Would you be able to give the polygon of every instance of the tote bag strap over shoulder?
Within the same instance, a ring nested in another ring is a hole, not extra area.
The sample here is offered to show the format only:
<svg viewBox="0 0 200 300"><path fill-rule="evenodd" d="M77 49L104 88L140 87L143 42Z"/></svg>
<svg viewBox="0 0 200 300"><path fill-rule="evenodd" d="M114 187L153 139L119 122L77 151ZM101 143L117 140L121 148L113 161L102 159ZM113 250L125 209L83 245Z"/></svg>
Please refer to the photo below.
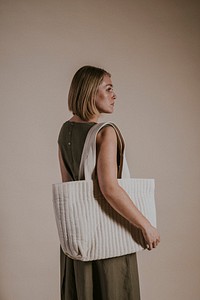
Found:
<svg viewBox="0 0 200 300"><path fill-rule="evenodd" d="M103 128L107 126L112 126L115 130L117 136L117 140L118 146L120 153L120 162L119 173L121 178L130 178L130 174L126 160L125 155L125 144L122 136L120 131L116 125L114 123L110 122L106 122L102 123L99 123L94 125L89 131L86 138L82 154L79 170L79 180L86 179L84 180L89 180L93 179L94 175L94 172L96 164L96 140L98 132Z"/></svg>

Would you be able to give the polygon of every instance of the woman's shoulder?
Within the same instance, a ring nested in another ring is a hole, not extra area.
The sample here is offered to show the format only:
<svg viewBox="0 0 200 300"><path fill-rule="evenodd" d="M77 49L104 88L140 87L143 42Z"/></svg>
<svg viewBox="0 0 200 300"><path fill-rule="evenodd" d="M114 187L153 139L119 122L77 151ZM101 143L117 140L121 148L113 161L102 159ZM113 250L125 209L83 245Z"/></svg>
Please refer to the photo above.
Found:
<svg viewBox="0 0 200 300"><path fill-rule="evenodd" d="M69 127L70 126L69 121L65 121L61 126L60 130L59 135L62 135Z"/></svg>
<svg viewBox="0 0 200 300"><path fill-rule="evenodd" d="M103 143L103 142L108 143L115 143L117 140L117 135L116 130L111 124L107 124L98 132L96 140L99 145Z"/></svg>

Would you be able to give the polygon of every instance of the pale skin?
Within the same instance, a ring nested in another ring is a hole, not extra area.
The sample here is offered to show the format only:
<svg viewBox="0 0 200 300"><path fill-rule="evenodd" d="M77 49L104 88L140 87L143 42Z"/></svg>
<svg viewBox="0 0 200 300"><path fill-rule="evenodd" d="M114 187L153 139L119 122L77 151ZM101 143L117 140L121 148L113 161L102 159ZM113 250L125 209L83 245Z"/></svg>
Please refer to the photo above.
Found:
<svg viewBox="0 0 200 300"><path fill-rule="evenodd" d="M117 138L115 130L111 126L107 126L100 131L97 136L97 175L100 189L105 198L114 209L131 223L142 231L148 249L151 250L157 247L160 241L160 236L156 228L151 225L150 223L136 207L126 192L119 186L117 179L117 163L116 159L117 155ZM95 101L97 109L99 113L93 116L88 122L98 122L101 113L113 113L116 96L113 90L112 82L110 77L106 75L99 87ZM70 181L71 179L65 167L59 149L59 157L62 181ZM75 115L70 120L74 122L85 122Z"/></svg>

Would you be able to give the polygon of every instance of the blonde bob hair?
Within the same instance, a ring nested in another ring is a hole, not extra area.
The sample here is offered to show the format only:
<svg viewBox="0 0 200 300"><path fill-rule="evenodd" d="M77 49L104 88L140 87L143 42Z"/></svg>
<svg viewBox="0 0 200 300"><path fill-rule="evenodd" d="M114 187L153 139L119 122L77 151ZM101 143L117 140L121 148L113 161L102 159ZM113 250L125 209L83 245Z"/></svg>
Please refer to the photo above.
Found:
<svg viewBox="0 0 200 300"><path fill-rule="evenodd" d="M105 75L112 77L109 73L103 69L91 66L84 66L77 71L73 77L69 91L68 98L68 107L71 112L75 115L79 116L82 120L87 121L98 112L95 104L95 100L99 85L100 85Z"/></svg>

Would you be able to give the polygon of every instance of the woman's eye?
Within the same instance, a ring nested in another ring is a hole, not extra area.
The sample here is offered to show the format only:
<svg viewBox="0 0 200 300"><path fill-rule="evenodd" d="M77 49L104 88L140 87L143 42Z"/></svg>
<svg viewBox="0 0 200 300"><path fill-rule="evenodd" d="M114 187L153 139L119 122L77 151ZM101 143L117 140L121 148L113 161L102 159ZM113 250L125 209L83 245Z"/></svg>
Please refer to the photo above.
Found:
<svg viewBox="0 0 200 300"><path fill-rule="evenodd" d="M110 86L109 88L107 88L108 93L109 92L113 90Z"/></svg>

